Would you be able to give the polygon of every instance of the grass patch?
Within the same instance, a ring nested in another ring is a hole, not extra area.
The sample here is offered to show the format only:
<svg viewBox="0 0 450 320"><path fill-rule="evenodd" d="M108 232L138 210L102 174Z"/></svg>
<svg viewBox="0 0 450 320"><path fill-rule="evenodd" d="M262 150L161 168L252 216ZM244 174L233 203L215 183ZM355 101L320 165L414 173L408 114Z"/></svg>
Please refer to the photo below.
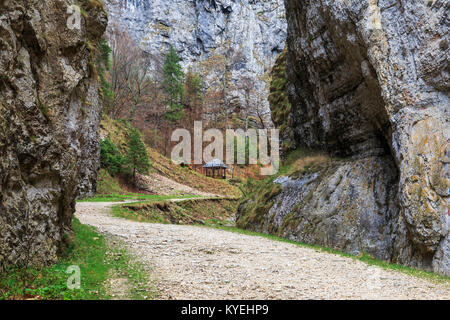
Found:
<svg viewBox="0 0 450 320"><path fill-rule="evenodd" d="M0 299L74 300L100 300L112 298L105 288L105 282L112 273L125 274L133 281L130 292L130 298L137 299L152 298L156 295L148 285L147 275L142 265L134 262L132 258L124 248L116 245L112 245L101 235L96 232L95 228L81 224L78 220L74 218L73 225L75 238L73 242L60 258L59 262L51 266L40 269L30 267L26 269L17 267L10 268L0 276ZM81 271L81 288L73 290L67 289L67 280L71 274L66 273L67 268L72 265L79 266Z"/></svg>
<svg viewBox="0 0 450 320"><path fill-rule="evenodd" d="M120 205L112 207L112 215L116 217L128 219L133 221L166 224L176 224L191 225L198 224L216 226L221 226L229 224L232 214L237 211L238 200L234 199L212 198L208 199L203 198L201 199L188 199L184 201L177 202L163 201L149 201Z"/></svg>
<svg viewBox="0 0 450 320"><path fill-rule="evenodd" d="M108 172L108 171L104 169L100 169L98 176L97 187L97 193L100 195L121 194L126 194L125 190L122 187L119 183L117 179L113 178Z"/></svg>
<svg viewBox="0 0 450 320"><path fill-rule="evenodd" d="M441 275L435 273L417 269L373 258L370 254L364 253L356 256L333 249L316 245L307 244L294 241L268 234L261 233L237 228L238 227L214 226L214 228L230 232L252 236L262 237L270 240L287 243L306 248L313 249L319 252L323 252L337 255L366 263L368 265L380 267L386 270L390 270L400 272L412 276L428 280L437 283L450 283L450 277ZM212 227L210 226L202 226L205 227Z"/></svg>

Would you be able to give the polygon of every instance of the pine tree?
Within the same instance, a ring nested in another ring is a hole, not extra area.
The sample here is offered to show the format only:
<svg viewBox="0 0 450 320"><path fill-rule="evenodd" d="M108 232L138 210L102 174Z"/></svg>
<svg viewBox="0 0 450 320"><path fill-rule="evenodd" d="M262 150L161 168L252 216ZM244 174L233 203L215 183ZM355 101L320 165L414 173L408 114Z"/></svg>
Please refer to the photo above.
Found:
<svg viewBox="0 0 450 320"><path fill-rule="evenodd" d="M111 85L106 78L106 72L111 70L111 54L112 50L108 44L107 40L103 38L98 45L96 61L96 65L98 73L100 80L100 88L104 103L107 107L109 105L111 100L113 97L114 93L111 89Z"/></svg>
<svg viewBox="0 0 450 320"><path fill-rule="evenodd" d="M111 176L115 176L116 174L120 174L122 171L122 165L124 161L122 156L119 151L117 147L109 137L102 141L100 145L101 147L101 167L107 170Z"/></svg>
<svg viewBox="0 0 450 320"><path fill-rule="evenodd" d="M142 142L141 137L139 130L135 128L131 128L128 135L128 142L127 140L128 148L127 153L125 159L125 165L129 174L132 175L134 181L136 181L136 173L147 174L150 167L150 162L146 147L144 143Z"/></svg>
<svg viewBox="0 0 450 320"><path fill-rule="evenodd" d="M175 123L183 117L183 104L182 104L184 92L183 88L184 76L180 63L180 59L172 46L171 46L169 51L165 58L165 61L163 67L163 86L166 97L166 101L167 109L165 113L165 117L170 123Z"/></svg>

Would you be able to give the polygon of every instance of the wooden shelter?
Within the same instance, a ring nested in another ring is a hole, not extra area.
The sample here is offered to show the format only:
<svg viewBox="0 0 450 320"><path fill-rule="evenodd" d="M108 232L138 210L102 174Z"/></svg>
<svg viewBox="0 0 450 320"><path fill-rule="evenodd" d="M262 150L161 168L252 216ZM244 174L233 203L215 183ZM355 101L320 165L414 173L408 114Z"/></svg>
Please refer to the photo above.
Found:
<svg viewBox="0 0 450 320"><path fill-rule="evenodd" d="M216 179L226 179L226 172L228 168L228 166L221 161L217 159L215 159L203 166L206 176Z"/></svg>

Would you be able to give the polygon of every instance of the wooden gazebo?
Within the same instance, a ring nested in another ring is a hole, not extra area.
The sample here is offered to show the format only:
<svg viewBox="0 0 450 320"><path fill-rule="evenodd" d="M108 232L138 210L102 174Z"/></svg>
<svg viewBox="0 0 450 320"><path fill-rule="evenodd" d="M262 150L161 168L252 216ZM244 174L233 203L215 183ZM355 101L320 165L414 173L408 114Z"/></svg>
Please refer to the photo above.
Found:
<svg viewBox="0 0 450 320"><path fill-rule="evenodd" d="M206 176L216 179L226 179L226 172L228 168L228 166L221 161L217 159L215 159L203 166Z"/></svg>

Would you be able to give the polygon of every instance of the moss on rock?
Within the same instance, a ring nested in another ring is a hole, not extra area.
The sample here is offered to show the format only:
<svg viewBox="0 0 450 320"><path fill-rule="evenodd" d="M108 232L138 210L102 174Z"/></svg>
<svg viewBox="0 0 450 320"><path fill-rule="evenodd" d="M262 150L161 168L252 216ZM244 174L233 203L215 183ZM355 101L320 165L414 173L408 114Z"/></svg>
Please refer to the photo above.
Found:
<svg viewBox="0 0 450 320"><path fill-rule="evenodd" d="M290 125L291 104L290 104L287 93L286 61L287 48L285 48L276 61L272 71L272 80L270 86L270 93L268 98L272 114L272 119L274 123L280 131L282 142L282 151L286 152L293 149L295 146L293 131Z"/></svg>

